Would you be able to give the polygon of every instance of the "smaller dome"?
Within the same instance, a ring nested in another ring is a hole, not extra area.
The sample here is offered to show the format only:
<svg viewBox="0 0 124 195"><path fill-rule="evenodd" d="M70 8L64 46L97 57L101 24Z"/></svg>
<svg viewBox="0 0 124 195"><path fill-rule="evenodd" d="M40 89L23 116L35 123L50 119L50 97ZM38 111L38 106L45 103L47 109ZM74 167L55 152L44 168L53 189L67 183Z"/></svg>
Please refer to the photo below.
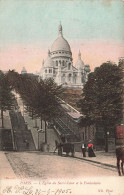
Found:
<svg viewBox="0 0 124 195"><path fill-rule="evenodd" d="M78 59L78 61L76 63L76 68L79 69L83 69L84 67L84 63L81 58L81 54L79 50Z"/></svg>
<svg viewBox="0 0 124 195"><path fill-rule="evenodd" d="M21 74L27 74L27 71L24 66L21 71Z"/></svg>
<svg viewBox="0 0 124 195"><path fill-rule="evenodd" d="M48 51L48 56L44 63L44 67L53 67L54 65L53 59L52 61L50 54L50 51Z"/></svg>
<svg viewBox="0 0 124 195"><path fill-rule="evenodd" d="M89 65L85 65L85 67L84 68L86 72L90 72L91 70L90 71L90 66Z"/></svg>

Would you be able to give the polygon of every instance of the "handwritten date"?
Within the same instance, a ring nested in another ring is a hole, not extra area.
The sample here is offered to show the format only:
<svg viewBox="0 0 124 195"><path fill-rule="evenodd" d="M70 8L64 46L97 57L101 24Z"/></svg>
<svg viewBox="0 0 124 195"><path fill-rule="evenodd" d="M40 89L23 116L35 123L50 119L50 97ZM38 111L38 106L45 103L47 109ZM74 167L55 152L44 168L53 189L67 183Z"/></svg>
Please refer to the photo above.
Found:
<svg viewBox="0 0 124 195"><path fill-rule="evenodd" d="M3 192L2 190L3 195L9 194L7 195L12 194L16 194L31 195L57 195L68 194L66 195L72 194L72 193L71 189L66 189L58 188L54 190L50 189L46 190L44 190L40 188L35 188L34 190L33 186L27 187L28 186L23 186L15 185L17 186L12 187L14 186L6 186L3 190Z"/></svg>

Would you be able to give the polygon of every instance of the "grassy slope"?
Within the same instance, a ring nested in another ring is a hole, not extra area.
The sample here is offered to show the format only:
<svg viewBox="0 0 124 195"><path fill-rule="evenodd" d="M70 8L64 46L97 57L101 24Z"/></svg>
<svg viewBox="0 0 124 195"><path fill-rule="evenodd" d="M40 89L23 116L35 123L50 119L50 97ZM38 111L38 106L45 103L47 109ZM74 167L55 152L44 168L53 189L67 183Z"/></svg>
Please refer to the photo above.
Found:
<svg viewBox="0 0 124 195"><path fill-rule="evenodd" d="M63 98L62 98L65 102L69 104L73 107L79 111L81 110L77 107L77 103L81 98L82 90L80 89L65 89L63 94Z"/></svg>

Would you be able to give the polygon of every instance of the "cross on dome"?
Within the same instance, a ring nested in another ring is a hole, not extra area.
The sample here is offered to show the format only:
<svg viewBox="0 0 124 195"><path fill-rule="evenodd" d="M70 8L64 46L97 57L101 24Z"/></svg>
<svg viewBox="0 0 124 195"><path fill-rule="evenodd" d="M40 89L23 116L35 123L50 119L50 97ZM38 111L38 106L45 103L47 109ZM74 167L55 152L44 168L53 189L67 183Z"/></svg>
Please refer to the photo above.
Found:
<svg viewBox="0 0 124 195"><path fill-rule="evenodd" d="M78 59L81 60L81 53L79 49Z"/></svg>
<svg viewBox="0 0 124 195"><path fill-rule="evenodd" d="M50 58L50 50L48 50L48 55Z"/></svg>
<svg viewBox="0 0 124 195"><path fill-rule="evenodd" d="M62 31L62 26L60 21L59 30L59 36L63 36Z"/></svg>
<svg viewBox="0 0 124 195"><path fill-rule="evenodd" d="M51 51L52 54L57 55L53 52L59 52L57 51L62 52L60 51L64 52L62 51L69 52L67 55L68 56L69 54L71 58L72 56L70 46L68 42L67 42L63 36L62 31L62 26L60 22L59 29L58 28L59 32L59 36L58 37L53 43L50 51ZM53 55L52 56L53 58Z"/></svg>

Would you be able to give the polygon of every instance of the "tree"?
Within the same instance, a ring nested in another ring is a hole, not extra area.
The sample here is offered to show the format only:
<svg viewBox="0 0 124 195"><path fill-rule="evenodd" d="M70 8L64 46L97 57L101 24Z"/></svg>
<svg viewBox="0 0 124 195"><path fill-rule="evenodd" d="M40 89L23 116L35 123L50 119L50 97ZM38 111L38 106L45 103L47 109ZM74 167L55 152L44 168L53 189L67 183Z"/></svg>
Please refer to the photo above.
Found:
<svg viewBox="0 0 124 195"><path fill-rule="evenodd" d="M60 114L60 97L63 91L61 86L57 86L53 79L49 78L50 79L42 80L42 78L39 82L37 79L34 79L26 74L24 75L18 75L20 74L13 72L15 71L9 71L8 75L8 79L12 86L16 91L18 93L19 93L24 103L26 110L32 118L40 118L41 120L41 125L43 119L45 122L45 141L47 144L47 139L46 122L49 121L53 120L54 118Z"/></svg>
<svg viewBox="0 0 124 195"><path fill-rule="evenodd" d="M116 126L115 125L119 124L122 118L122 91L121 86L122 80L122 76L120 68L115 64L111 62L106 62L101 65L101 66L96 68L95 71L89 74L88 80L85 86L84 87L82 95L82 99L80 101L78 106L80 106L83 114L85 115L85 117L82 122L86 124L94 124L97 126L99 126L104 128L105 140L107 139L107 130L110 129L114 129L112 128ZM108 146L106 140L105 150L108 151Z"/></svg>
<svg viewBox="0 0 124 195"><path fill-rule="evenodd" d="M5 76L1 70L0 72L0 106L1 114L2 126L3 129L4 125L4 117L3 112L7 110L10 110L13 106L14 102L13 104L14 96L11 91L11 88L6 78L6 74Z"/></svg>
<svg viewBox="0 0 124 195"><path fill-rule="evenodd" d="M34 91L30 97L29 95L24 97L24 101L28 112L33 111L34 116L40 118L40 119L45 121L45 141L47 144L47 138L46 123L47 121L50 122L57 116L60 114L60 99L59 97L61 96L62 90L61 86L57 86L55 82L51 78L49 79L39 81L41 82L35 83Z"/></svg>

